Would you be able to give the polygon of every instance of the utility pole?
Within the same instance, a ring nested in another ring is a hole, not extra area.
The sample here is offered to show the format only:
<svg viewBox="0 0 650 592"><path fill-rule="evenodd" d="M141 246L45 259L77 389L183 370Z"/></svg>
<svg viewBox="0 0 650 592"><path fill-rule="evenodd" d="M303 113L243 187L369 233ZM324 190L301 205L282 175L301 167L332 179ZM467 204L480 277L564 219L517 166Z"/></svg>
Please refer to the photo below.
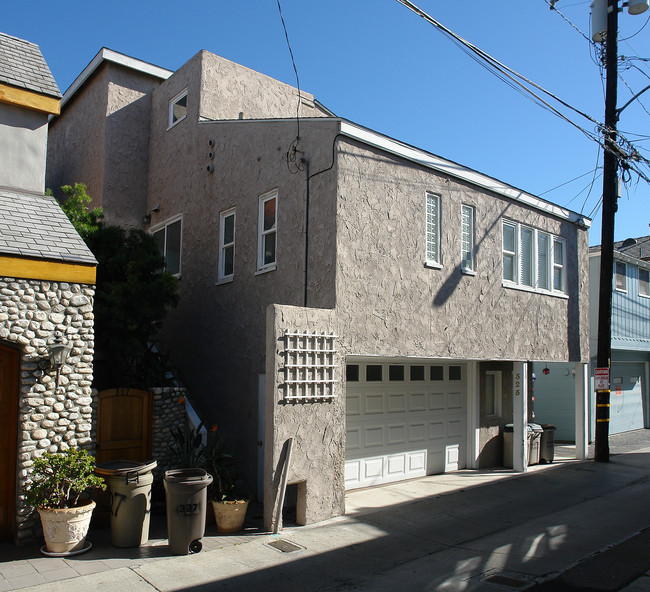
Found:
<svg viewBox="0 0 650 592"><path fill-rule="evenodd" d="M619 0L607 0L606 9L606 25L604 37L605 46L606 82L604 145L603 192L598 323L596 368L607 371L606 389L604 384L597 385L596 405L595 462L609 462L610 384L612 297L612 290L614 271L614 220L617 209L619 151L617 143L617 128L618 116L622 110L647 89L636 95L621 109L616 108L617 101L618 53L617 45ZM622 4L628 7L628 12L635 15L644 13L648 8L649 0L629 0ZM604 7L604 0L593 0L592 11ZM602 31L595 30L592 38L596 41L603 40ZM603 14L596 14L596 18L601 18Z"/></svg>
<svg viewBox="0 0 650 592"><path fill-rule="evenodd" d="M614 260L614 219L617 208L618 188L618 163L616 137L617 129L617 64L618 0L607 0L607 26L605 39L606 49L606 81L603 188L600 273L597 349L597 368L610 368L611 344L612 291ZM609 462L610 385L607 389L597 390L596 398L595 461L600 462Z"/></svg>

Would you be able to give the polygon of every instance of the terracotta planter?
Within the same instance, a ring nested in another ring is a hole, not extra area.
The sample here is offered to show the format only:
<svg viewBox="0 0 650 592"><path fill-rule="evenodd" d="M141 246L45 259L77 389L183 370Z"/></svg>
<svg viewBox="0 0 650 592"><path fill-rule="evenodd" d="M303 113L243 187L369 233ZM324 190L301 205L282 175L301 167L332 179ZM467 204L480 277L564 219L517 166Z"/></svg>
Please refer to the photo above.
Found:
<svg viewBox="0 0 650 592"><path fill-rule="evenodd" d="M243 528L243 526L249 501L248 500L228 501L225 502L212 500L212 504L216 521L218 532L225 534L240 532Z"/></svg>
<svg viewBox="0 0 650 592"><path fill-rule="evenodd" d="M96 502L88 500L82 505L74 508L52 509L38 508L41 519L47 551L51 553L64 553L75 552L83 549L93 510Z"/></svg>

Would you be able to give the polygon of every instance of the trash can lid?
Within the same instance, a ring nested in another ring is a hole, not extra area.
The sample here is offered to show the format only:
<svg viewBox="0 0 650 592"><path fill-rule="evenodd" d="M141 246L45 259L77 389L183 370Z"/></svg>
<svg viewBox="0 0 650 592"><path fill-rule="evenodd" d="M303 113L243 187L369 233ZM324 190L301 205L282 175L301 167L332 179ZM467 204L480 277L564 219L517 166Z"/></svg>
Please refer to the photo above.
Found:
<svg viewBox="0 0 650 592"><path fill-rule="evenodd" d="M99 475L108 477L113 476L120 476L138 474L138 475L150 472L157 466L157 461L153 460L145 462L141 462L128 460L115 460L113 461L109 461L96 466L95 473Z"/></svg>
<svg viewBox="0 0 650 592"><path fill-rule="evenodd" d="M506 424L504 427L504 432L513 432L514 430L514 424L510 423L511 424Z"/></svg>
<svg viewBox="0 0 650 592"><path fill-rule="evenodd" d="M555 430L557 429L556 426L555 426L551 424L542 424L541 426L545 431L548 430Z"/></svg>
<svg viewBox="0 0 650 592"><path fill-rule="evenodd" d="M528 423L529 428L533 431L538 432L542 432L543 430L542 426L538 424L534 423Z"/></svg>
<svg viewBox="0 0 650 592"><path fill-rule="evenodd" d="M166 471L164 475L164 480L168 482L187 484L192 484L205 483L210 484L212 481L212 476L202 469L198 468L188 468L184 469L174 469Z"/></svg>

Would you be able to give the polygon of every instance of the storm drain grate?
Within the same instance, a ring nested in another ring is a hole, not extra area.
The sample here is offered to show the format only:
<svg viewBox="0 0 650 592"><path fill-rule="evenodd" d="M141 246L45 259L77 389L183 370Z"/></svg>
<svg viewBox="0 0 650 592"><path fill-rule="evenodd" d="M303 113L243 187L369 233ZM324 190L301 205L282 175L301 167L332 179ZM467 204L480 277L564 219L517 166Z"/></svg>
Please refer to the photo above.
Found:
<svg viewBox="0 0 650 592"><path fill-rule="evenodd" d="M282 540L279 540L268 543L268 545L274 548L279 550L284 553L289 553L301 550L301 547L295 544L288 541Z"/></svg>
<svg viewBox="0 0 650 592"><path fill-rule="evenodd" d="M489 583L507 587L515 589L522 589L530 584L529 581L508 576L500 575L493 575L488 577L483 580Z"/></svg>

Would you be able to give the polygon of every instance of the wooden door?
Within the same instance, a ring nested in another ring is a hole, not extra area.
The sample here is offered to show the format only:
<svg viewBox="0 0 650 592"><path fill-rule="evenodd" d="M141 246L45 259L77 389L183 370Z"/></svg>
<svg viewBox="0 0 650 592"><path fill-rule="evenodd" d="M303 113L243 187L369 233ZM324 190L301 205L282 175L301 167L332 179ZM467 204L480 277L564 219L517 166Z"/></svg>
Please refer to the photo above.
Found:
<svg viewBox="0 0 650 592"><path fill-rule="evenodd" d="M17 403L19 394L18 389L19 352L0 345L0 416L3 420L3 427L0 431L0 541L12 541L14 532L15 510L16 458L17 424Z"/></svg>
<svg viewBox="0 0 650 592"><path fill-rule="evenodd" d="M138 461L150 460L151 456L152 434L152 394L148 391L133 389L123 388L99 391L98 426L96 460L97 464L119 459Z"/></svg>

